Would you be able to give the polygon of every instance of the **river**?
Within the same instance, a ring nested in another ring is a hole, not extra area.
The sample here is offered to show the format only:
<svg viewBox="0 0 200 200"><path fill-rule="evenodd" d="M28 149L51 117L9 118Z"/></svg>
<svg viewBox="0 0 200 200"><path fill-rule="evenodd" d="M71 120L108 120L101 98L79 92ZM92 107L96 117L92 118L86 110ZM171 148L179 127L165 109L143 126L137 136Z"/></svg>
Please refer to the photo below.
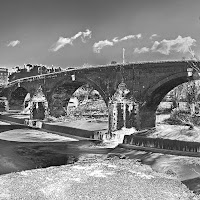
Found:
<svg viewBox="0 0 200 200"><path fill-rule="evenodd" d="M152 169L158 172L174 175L191 189L197 193L200 193L200 187L198 183L200 183L200 158L195 158L160 154L156 153L148 153L140 151L133 151L116 149L112 152L113 144L117 145L117 141L108 142L108 139L102 146L95 146L95 144L88 140L82 141L58 135L37 130L23 129L16 128L6 123L0 123L0 144L1 142L0 151L0 174L11 173L9 172L19 171L41 167L46 167L73 163L77 161L80 155L86 155L90 154L92 155L113 153L117 152L122 154L131 159L139 159L141 163L150 165ZM159 115L157 118L157 135L164 129L166 135L177 136L179 130L179 135L184 133L187 127L172 126L170 125L162 124L162 121L168 117L168 115Z"/></svg>

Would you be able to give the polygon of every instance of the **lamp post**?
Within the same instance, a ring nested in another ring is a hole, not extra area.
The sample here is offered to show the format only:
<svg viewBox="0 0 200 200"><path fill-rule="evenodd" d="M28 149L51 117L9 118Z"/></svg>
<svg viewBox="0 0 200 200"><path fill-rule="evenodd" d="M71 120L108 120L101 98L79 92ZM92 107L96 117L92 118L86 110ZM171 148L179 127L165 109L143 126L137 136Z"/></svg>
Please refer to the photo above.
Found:
<svg viewBox="0 0 200 200"><path fill-rule="evenodd" d="M123 65L125 62L125 48L123 48Z"/></svg>

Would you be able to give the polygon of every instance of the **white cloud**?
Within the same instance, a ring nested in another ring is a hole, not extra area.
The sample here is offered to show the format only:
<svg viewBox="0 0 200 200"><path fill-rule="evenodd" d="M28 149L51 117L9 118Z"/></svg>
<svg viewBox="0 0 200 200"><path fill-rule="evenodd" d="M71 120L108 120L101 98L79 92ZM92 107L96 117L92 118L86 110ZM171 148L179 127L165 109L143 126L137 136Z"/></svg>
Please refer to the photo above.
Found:
<svg viewBox="0 0 200 200"><path fill-rule="evenodd" d="M20 41L18 40L14 40L16 41L12 41L7 44L8 48L10 46L14 47L19 44L20 44Z"/></svg>
<svg viewBox="0 0 200 200"><path fill-rule="evenodd" d="M158 47L160 43L157 41L155 41L151 49L152 51L156 51L156 50Z"/></svg>
<svg viewBox="0 0 200 200"><path fill-rule="evenodd" d="M140 33L141 34L137 34L136 37L137 39L141 39L142 38L142 34Z"/></svg>
<svg viewBox="0 0 200 200"><path fill-rule="evenodd" d="M127 36L126 36L120 39L120 41L128 40L131 39L135 39L137 37L134 35L129 35Z"/></svg>
<svg viewBox="0 0 200 200"><path fill-rule="evenodd" d="M143 36L140 34L136 34L138 35L129 35L124 37L119 40L119 41L123 41L131 39L139 39Z"/></svg>
<svg viewBox="0 0 200 200"><path fill-rule="evenodd" d="M56 43L52 46L51 50L53 51L57 51L61 48L65 46L67 44L73 45L72 44L72 40L70 38L66 38L60 37Z"/></svg>
<svg viewBox="0 0 200 200"><path fill-rule="evenodd" d="M85 44L86 40L86 39L90 39L91 38L91 34L92 32L88 29L84 32L82 32L82 37L81 35L82 42L84 42Z"/></svg>
<svg viewBox="0 0 200 200"><path fill-rule="evenodd" d="M78 38L82 35L82 32L79 32L76 34L72 37L71 36L71 41L72 41Z"/></svg>
<svg viewBox="0 0 200 200"><path fill-rule="evenodd" d="M140 34L136 34L138 35L129 35L124 37L120 39L118 37L114 37L112 40L112 41L107 40L107 39L103 41L100 41L96 43L93 45L93 49L95 53L100 53L100 50L106 46L113 46L118 43L124 41L132 39L139 39L143 36Z"/></svg>
<svg viewBox="0 0 200 200"><path fill-rule="evenodd" d="M62 48L66 45L68 44L73 45L73 41L79 38L80 36L83 43L84 42L85 44L86 40L84 39L89 38L91 38L91 31L88 29L87 28L85 32L79 32L70 38L59 37L58 41L54 44L52 46L50 50L53 51L57 51Z"/></svg>
<svg viewBox="0 0 200 200"><path fill-rule="evenodd" d="M171 52L172 51L183 53L190 52L190 48L195 45L196 41L196 40L190 37L191 36L185 37L183 39L183 37L179 35L176 39L172 40L167 40L165 39L159 42L157 41L155 41L151 49L154 52L160 52L162 54L169 55Z"/></svg>
<svg viewBox="0 0 200 200"><path fill-rule="evenodd" d="M119 40L118 37L115 37L115 39L114 37L112 41L116 43L120 41Z"/></svg>
<svg viewBox="0 0 200 200"><path fill-rule="evenodd" d="M134 49L134 53L139 53L137 54L149 52L149 48L147 47L142 47L141 49L137 48Z"/></svg>
<svg viewBox="0 0 200 200"><path fill-rule="evenodd" d="M156 37L158 37L158 35L156 34L152 34L150 37L151 40Z"/></svg>
<svg viewBox="0 0 200 200"><path fill-rule="evenodd" d="M105 41L100 41L96 43L93 45L93 49L95 53L100 53L100 50L106 46L113 46L114 44L114 43L107 40L103 40Z"/></svg>

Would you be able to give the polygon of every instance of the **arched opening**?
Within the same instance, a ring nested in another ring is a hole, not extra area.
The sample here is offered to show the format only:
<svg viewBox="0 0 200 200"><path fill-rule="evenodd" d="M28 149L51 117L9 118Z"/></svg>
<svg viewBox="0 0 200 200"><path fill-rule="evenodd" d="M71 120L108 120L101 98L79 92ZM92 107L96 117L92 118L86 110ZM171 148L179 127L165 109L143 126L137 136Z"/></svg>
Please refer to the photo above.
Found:
<svg viewBox="0 0 200 200"><path fill-rule="evenodd" d="M67 105L73 93L80 87L85 83L76 82L72 83L65 82L57 85L53 90L49 96L49 99L50 115L57 118L61 116L65 116L67 113Z"/></svg>
<svg viewBox="0 0 200 200"><path fill-rule="evenodd" d="M9 101L9 109L12 110L19 110L23 109L23 106L24 100L28 92L25 88L21 87L19 87L11 93L11 97Z"/></svg>
<svg viewBox="0 0 200 200"><path fill-rule="evenodd" d="M179 85L185 82L188 82L189 80L187 74L188 73L178 73L176 74L175 74L162 80L152 87L148 89L149 90L145 92L144 99L144 100L141 106L140 104L139 113L140 117L139 122L139 129L151 128L155 127L156 123L156 111L160 103L166 94L174 88Z"/></svg>
<svg viewBox="0 0 200 200"><path fill-rule="evenodd" d="M69 117L93 119L100 119L106 121L108 120L108 109L106 104L103 98L98 91L94 89L95 88L88 84L85 84L78 88L72 95L67 104L67 116Z"/></svg>
<svg viewBox="0 0 200 200"><path fill-rule="evenodd" d="M153 137L160 137L165 139L176 140L187 142L199 142L200 122L200 80L194 80L187 82L183 83L177 86L167 93L159 104L156 111L156 132L157 136L153 133Z"/></svg>
<svg viewBox="0 0 200 200"><path fill-rule="evenodd" d="M197 81L192 81L181 84L174 88L164 96L164 97L158 106L156 111L157 115L157 119L156 122L159 123L164 119L168 119L169 118L168 122L172 124L178 124L187 125L191 127L191 126L196 125L200 125L200 124L197 119L200 114L200 80L195 80Z"/></svg>
<svg viewBox="0 0 200 200"><path fill-rule="evenodd" d="M56 120L68 122L73 123L71 122L79 120L80 124L84 121L88 121L92 122L93 120L96 122L103 122L108 128L108 111L106 103L104 98L100 94L99 90L97 91L96 87L90 84L83 82L75 82L71 83L66 83L62 84L56 88L54 90L51 95L50 106L50 115L53 116L52 120ZM94 127L93 123L87 124L86 129L91 129L91 127ZM78 128L83 128L84 130L84 125L80 125L82 126Z"/></svg>
<svg viewBox="0 0 200 200"><path fill-rule="evenodd" d="M83 77L81 80L72 82L68 80L64 79L56 84L53 89L48 95L48 99L50 110L50 114L55 117L60 117L58 116L66 115L68 103L69 102L71 97L75 95L72 94L79 88L80 88L85 85L88 85L94 89L92 90L96 90L104 100L106 102L107 100L104 93L101 89L100 87L90 80L87 80L87 78Z"/></svg>
<svg viewBox="0 0 200 200"><path fill-rule="evenodd" d="M27 93L24 99L23 106L22 114L30 114L30 99L31 101L30 93Z"/></svg>

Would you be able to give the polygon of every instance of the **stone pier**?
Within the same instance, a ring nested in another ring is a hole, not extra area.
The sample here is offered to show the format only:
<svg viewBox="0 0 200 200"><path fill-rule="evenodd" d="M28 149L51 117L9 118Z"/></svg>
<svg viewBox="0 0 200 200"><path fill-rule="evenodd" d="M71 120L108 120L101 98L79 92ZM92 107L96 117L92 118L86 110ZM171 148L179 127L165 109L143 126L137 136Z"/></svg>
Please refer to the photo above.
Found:
<svg viewBox="0 0 200 200"><path fill-rule="evenodd" d="M8 101L6 97L0 97L0 112L8 111L9 109L9 105Z"/></svg>
<svg viewBox="0 0 200 200"><path fill-rule="evenodd" d="M126 84L122 82L123 83L120 83L117 90L113 96L113 98L109 103L109 132L111 132L122 129L123 127L125 128L129 128L134 127L137 129L139 129L140 128L139 123L139 119L138 114L139 114L138 110L139 106L134 100L133 96L130 95L130 91L127 89Z"/></svg>

